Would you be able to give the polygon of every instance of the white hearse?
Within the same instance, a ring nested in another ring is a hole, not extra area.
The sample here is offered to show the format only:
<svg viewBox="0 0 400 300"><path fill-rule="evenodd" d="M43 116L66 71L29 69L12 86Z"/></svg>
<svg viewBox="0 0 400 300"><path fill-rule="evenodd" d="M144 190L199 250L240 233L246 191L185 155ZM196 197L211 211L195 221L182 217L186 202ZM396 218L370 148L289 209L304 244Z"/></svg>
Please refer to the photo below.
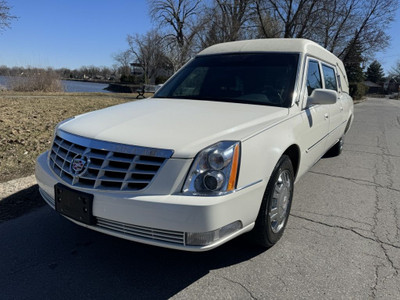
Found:
<svg viewBox="0 0 400 300"><path fill-rule="evenodd" d="M265 39L233 42L215 45L201 52L178 72L150 98L119 105L77 116L62 122L56 127L51 149L37 158L36 175L41 195L50 206L73 222L97 231L138 242L164 247L193 251L203 251L212 249L246 232L250 232L256 242L265 247L270 247L280 239L287 223L293 196L294 183L329 150L334 155L339 155L342 149L343 137L350 128L353 118L353 104L343 63L334 55L315 43L304 39Z"/></svg>

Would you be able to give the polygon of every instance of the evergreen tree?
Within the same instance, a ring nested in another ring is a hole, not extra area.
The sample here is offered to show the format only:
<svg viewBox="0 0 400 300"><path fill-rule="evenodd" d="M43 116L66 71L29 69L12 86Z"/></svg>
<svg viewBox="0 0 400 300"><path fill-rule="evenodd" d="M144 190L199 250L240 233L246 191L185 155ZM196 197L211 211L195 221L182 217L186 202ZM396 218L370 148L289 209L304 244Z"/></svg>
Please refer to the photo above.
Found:
<svg viewBox="0 0 400 300"><path fill-rule="evenodd" d="M360 99L364 96L366 92L366 88L363 83L364 79L364 74L361 65L364 60L363 55L362 57L363 50L360 43L356 40L352 39L354 40L350 41L345 50L343 55L342 60L346 69L347 76L348 76L350 95L355 99Z"/></svg>
<svg viewBox="0 0 400 300"><path fill-rule="evenodd" d="M382 82L384 77L384 73L381 65L378 61L374 60L369 66L366 73L366 79L372 82L376 83L380 83Z"/></svg>
<svg viewBox="0 0 400 300"><path fill-rule="evenodd" d="M349 83L358 83L364 81L364 76L363 71L361 65L364 60L362 56L363 51L359 42L353 40L349 42L349 43L345 50L345 54L342 59L343 62L346 69L347 74Z"/></svg>

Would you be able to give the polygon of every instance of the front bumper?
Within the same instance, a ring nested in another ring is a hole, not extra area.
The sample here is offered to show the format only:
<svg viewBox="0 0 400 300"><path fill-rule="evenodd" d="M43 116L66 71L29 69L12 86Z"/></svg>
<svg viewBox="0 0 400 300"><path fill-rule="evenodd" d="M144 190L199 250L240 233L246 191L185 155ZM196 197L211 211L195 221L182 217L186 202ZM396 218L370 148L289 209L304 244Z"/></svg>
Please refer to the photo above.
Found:
<svg viewBox="0 0 400 300"><path fill-rule="evenodd" d="M170 248L192 251L204 251L212 249L243 233L252 229L260 207L265 187L263 181L223 196L208 197L190 196L178 194L158 195L142 193L129 193L88 189L78 189L84 192L94 194L93 213L97 220L96 225L86 225L69 218L73 222L85 227L114 236L142 243ZM47 153L43 153L37 160L36 169L36 176L42 196L47 203L54 209L54 185L60 182L68 186L57 177L48 166ZM234 230L224 230L225 234L209 244L201 246L188 245L187 237L194 233L207 233L225 228L230 224L237 224L240 223L240 227L236 226Z"/></svg>

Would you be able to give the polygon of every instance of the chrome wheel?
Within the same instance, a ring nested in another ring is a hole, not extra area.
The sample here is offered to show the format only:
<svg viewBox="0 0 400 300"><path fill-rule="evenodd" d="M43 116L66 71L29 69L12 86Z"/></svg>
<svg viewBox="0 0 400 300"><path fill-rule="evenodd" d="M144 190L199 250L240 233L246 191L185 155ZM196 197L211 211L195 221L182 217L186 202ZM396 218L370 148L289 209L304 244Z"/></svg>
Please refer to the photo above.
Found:
<svg viewBox="0 0 400 300"><path fill-rule="evenodd" d="M274 245L282 236L289 217L294 189L294 172L292 163L290 159L287 155L283 155L277 163L271 175L263 197L259 213L257 217L255 226L252 232L255 241L262 246L268 248Z"/></svg>
<svg viewBox="0 0 400 300"><path fill-rule="evenodd" d="M339 142L337 143L339 143L339 147L340 153L341 153L343 149L343 146L344 142L343 138L344 137L340 138Z"/></svg>
<svg viewBox="0 0 400 300"><path fill-rule="evenodd" d="M285 224L288 212L288 207L292 193L292 188L291 175L288 170L283 170L279 175L275 183L274 189L271 201L271 206L268 213L270 222L270 226L273 233L277 233L281 231Z"/></svg>
<svg viewBox="0 0 400 300"><path fill-rule="evenodd" d="M340 155L343 149L344 139L342 136L337 142L336 144L331 147L325 155L324 157L335 157Z"/></svg>

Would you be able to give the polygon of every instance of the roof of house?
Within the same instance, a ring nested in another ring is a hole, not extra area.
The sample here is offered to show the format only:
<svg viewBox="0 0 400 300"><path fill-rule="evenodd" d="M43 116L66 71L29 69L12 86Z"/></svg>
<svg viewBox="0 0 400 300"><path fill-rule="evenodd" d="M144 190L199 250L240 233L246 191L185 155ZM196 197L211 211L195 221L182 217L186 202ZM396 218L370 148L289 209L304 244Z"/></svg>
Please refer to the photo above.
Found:
<svg viewBox="0 0 400 300"><path fill-rule="evenodd" d="M364 81L363 84L368 87L381 87L381 85L375 83L370 81Z"/></svg>

